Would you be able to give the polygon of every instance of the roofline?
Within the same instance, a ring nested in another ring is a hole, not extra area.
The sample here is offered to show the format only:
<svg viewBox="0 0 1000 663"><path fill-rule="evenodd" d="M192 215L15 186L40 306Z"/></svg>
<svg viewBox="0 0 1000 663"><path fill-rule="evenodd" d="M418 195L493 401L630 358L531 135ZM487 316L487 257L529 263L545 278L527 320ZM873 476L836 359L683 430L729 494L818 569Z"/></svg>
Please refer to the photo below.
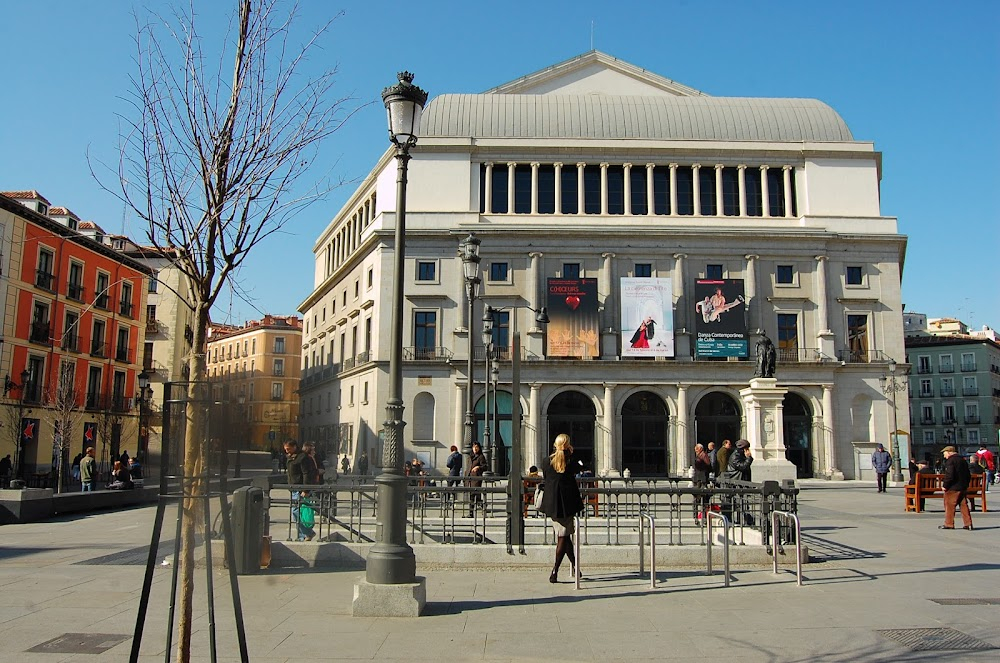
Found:
<svg viewBox="0 0 1000 663"><path fill-rule="evenodd" d="M153 271L151 267L129 257L122 253L95 240L70 229L0 193L0 209L4 209L55 234L66 238L85 247L145 274L152 275Z"/></svg>

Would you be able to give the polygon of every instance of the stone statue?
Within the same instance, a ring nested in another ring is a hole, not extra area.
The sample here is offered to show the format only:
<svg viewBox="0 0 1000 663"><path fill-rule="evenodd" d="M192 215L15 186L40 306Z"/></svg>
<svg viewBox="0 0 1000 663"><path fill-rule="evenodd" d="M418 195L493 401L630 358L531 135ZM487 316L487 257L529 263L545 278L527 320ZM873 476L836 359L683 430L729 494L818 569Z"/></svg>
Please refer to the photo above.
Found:
<svg viewBox="0 0 1000 663"><path fill-rule="evenodd" d="M770 338L763 332L760 339L757 343L757 366L755 376L770 378L774 377L776 360L776 350Z"/></svg>

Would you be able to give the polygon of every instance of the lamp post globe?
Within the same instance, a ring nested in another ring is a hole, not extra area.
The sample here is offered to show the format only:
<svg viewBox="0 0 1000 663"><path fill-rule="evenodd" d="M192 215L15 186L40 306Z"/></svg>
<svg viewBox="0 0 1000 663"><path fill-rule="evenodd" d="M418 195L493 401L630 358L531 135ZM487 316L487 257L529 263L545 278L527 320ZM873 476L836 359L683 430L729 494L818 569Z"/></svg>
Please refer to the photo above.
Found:
<svg viewBox="0 0 1000 663"><path fill-rule="evenodd" d="M413 583L415 579L415 560L412 548L405 541L407 479L403 474L403 436L402 359L405 241L406 188L409 151L417 142L420 118L428 93L413 85L413 74L405 71L398 74L398 84L385 89L382 94L387 113L390 140L396 148L397 170L397 195L393 255L393 287L391 305L391 338L389 372L389 395L387 399L381 474L375 479L377 507L376 540L369 553L366 566L366 581L377 585Z"/></svg>

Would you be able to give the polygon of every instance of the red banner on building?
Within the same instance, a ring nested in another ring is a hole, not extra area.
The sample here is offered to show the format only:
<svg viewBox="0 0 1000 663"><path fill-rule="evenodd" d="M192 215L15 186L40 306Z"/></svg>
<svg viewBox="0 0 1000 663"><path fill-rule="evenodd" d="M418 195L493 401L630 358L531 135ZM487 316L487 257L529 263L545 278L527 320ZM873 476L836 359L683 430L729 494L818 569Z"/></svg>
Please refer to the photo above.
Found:
<svg viewBox="0 0 1000 663"><path fill-rule="evenodd" d="M546 357L594 357L599 356L600 335L598 310L597 279L553 279L547 281L547 310L550 321L547 327L547 346Z"/></svg>

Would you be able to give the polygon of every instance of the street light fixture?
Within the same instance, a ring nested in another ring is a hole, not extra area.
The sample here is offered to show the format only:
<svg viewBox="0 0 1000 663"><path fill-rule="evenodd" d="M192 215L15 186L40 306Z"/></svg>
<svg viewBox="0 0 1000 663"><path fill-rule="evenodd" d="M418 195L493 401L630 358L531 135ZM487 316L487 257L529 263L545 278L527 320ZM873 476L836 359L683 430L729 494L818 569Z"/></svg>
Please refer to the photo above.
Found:
<svg viewBox="0 0 1000 663"><path fill-rule="evenodd" d="M492 328L494 313L506 310L511 312L511 346L510 350L511 362L511 461L508 475L508 516L511 523L508 552L516 543L520 553L524 553L524 515L521 507L523 499L521 426L520 381L521 345L520 335L517 329L517 309L525 308L535 313L535 321L537 325L547 325L550 321L545 306L538 309L528 306L494 307L487 305L484 314L484 326L488 316Z"/></svg>
<svg viewBox="0 0 1000 663"><path fill-rule="evenodd" d="M466 405L466 409L463 433L462 452L468 468L474 436L474 396L473 392L474 380L474 348L472 332L472 323L474 316L474 303L477 292L477 288L481 281L479 274L480 257L479 252L481 241L471 233L460 243L459 252L462 261L468 308L468 339Z"/></svg>
<svg viewBox="0 0 1000 663"><path fill-rule="evenodd" d="M896 362L890 358L889 365L889 376L883 375L879 378L881 390L891 401L893 421L892 443L893 469L892 482L897 483L903 481L899 443L896 394L908 388L908 383L905 374L901 380L896 378Z"/></svg>
<svg viewBox="0 0 1000 663"><path fill-rule="evenodd" d="M139 391L136 397L136 401L139 408L139 431L138 448L141 457L142 467L149 468L148 443L149 428L148 421L148 409L153 390L150 386L150 376L143 370L137 377Z"/></svg>
<svg viewBox="0 0 1000 663"><path fill-rule="evenodd" d="M402 359L404 299L405 226L407 170L410 150L417 142L420 117L428 94L412 84L413 74L405 71L398 74L398 84L384 89L382 95L387 112L390 140L396 148L397 172L397 192L394 240L393 287L391 314L391 340L389 370L390 382L389 396L387 401L381 474L375 479L377 508L376 540L367 557L366 578L368 583L376 585L410 584L416 582L414 552L405 540L407 478L403 474L403 432ZM359 611L356 586L355 615Z"/></svg>

